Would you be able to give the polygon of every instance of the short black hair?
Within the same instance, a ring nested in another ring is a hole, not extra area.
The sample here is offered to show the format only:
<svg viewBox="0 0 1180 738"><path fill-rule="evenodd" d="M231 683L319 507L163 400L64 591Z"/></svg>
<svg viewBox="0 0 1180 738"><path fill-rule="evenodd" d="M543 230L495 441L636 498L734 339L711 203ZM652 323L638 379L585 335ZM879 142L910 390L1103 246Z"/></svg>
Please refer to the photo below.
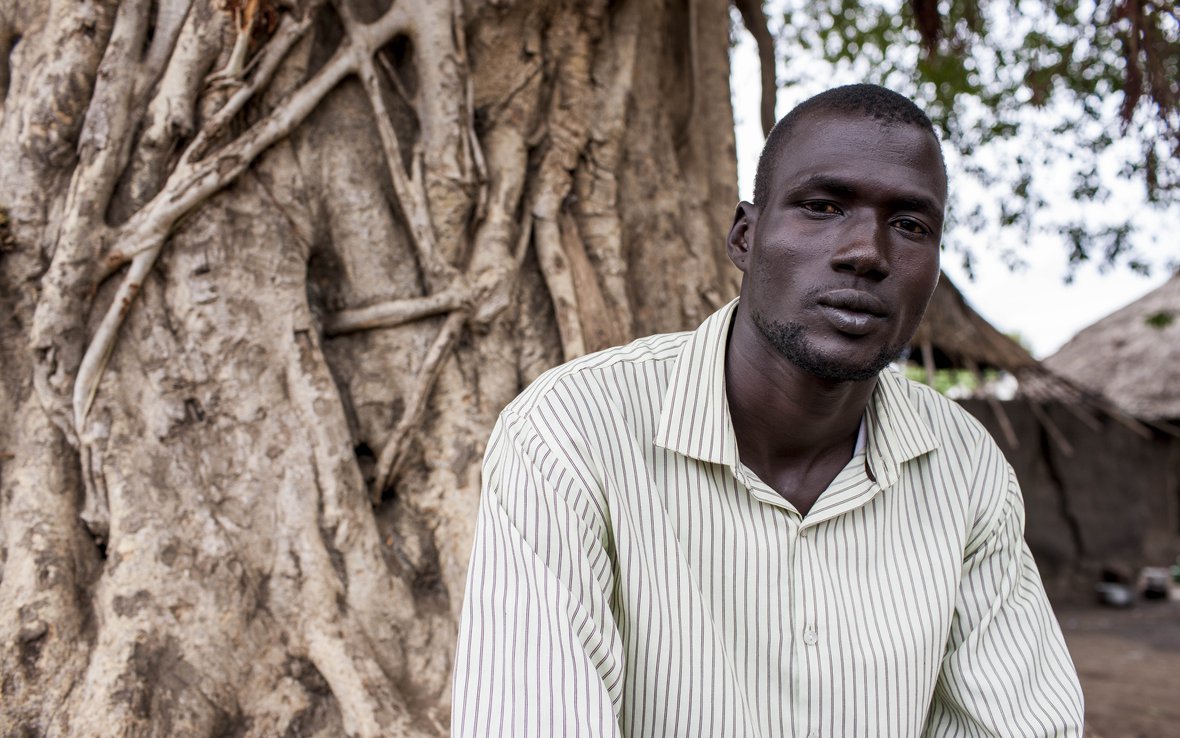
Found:
<svg viewBox="0 0 1180 738"><path fill-rule="evenodd" d="M784 151L794 129L800 120L811 114L859 115L873 119L885 125L914 125L928 131L938 140L931 120L916 104L904 96L881 86L869 84L854 84L831 89L805 100L778 121L768 136L758 160L754 184L754 205L758 210L763 207L771 187L774 168Z"/></svg>

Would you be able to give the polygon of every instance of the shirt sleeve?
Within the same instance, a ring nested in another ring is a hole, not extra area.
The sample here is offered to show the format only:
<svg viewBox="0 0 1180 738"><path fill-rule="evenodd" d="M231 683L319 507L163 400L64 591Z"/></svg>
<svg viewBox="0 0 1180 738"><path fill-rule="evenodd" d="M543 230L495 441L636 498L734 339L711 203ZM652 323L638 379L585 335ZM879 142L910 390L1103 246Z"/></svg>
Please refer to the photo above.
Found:
<svg viewBox="0 0 1180 738"><path fill-rule="evenodd" d="M527 419L511 417L506 410L493 432L484 460L482 493L461 618L452 688L452 735L456 738L515 736L577 736L609 738L620 736L618 716L622 698L623 648L609 605L614 579L603 509L560 457L548 449Z"/></svg>
<svg viewBox="0 0 1180 738"><path fill-rule="evenodd" d="M983 736L1002 738L1080 738L1083 733L1083 699L1077 675L1030 552L1024 540L1024 509L1019 487L1012 469L1005 462L1006 492L989 528L965 556L954 616L944 659L927 721L924 738Z"/></svg>

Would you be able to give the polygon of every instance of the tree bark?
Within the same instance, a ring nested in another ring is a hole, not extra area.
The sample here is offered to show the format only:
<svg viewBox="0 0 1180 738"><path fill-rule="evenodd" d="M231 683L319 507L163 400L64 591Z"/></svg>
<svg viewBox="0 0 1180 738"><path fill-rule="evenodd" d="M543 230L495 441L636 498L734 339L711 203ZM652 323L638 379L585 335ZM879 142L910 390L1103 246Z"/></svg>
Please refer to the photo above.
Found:
<svg viewBox="0 0 1180 738"><path fill-rule="evenodd" d="M728 58L729 8L723 0L352 0L96 1L51 0L0 6L0 559L0 734L32 736L434 736L448 733L450 668L475 513L483 445L499 410L544 368L642 334L690 328L737 291L722 245L737 194Z"/></svg>

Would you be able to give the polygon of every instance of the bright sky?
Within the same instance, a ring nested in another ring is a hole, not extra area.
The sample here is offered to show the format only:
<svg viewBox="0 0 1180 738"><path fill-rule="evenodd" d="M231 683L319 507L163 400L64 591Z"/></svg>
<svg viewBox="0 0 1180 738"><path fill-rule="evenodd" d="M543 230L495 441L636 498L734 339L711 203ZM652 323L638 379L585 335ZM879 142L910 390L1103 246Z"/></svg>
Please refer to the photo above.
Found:
<svg viewBox="0 0 1180 738"><path fill-rule="evenodd" d="M1137 274L1126 267L1102 268L1091 262L1075 269L1073 283L1065 284L1067 252L1062 242L1050 237L1037 238L1020 252L1027 266L1016 272L1010 271L996 250L981 238L960 235L973 246L975 282L969 280L956 253L944 252L943 268L975 309L1001 331L1019 333L1038 359L1053 353L1079 330L1158 287L1169 277L1164 263L1180 254L1180 216L1174 211L1162 216L1142 205L1141 187L1112 178L1108 184L1115 194L1105 207L1144 214L1135 245L1153 268L1150 278ZM732 53L732 81L740 196L746 200L752 197L754 170L764 140L759 120L760 83L756 49L751 37L743 31ZM777 100L777 115L782 116L800 101L829 87L861 80L825 74L820 82L780 89ZM952 188L967 178L956 180L953 163L948 161ZM1072 202L1060 202L1053 207L1071 208ZM1069 191L1063 176L1062 192Z"/></svg>

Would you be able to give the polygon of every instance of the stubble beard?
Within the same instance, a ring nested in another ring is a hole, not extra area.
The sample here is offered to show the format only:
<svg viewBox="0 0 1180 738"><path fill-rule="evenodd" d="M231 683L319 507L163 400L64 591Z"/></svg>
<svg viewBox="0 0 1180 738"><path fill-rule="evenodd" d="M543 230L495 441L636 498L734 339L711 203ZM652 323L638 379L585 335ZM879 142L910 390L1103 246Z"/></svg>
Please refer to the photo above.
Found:
<svg viewBox="0 0 1180 738"><path fill-rule="evenodd" d="M757 311L753 311L752 316L754 324L773 347L785 358L803 370L824 380L833 382L862 381L873 378L895 360L900 358L908 346L908 340L900 345L886 345L869 360L861 364L848 364L824 355L808 341L802 324L795 322L768 321Z"/></svg>

